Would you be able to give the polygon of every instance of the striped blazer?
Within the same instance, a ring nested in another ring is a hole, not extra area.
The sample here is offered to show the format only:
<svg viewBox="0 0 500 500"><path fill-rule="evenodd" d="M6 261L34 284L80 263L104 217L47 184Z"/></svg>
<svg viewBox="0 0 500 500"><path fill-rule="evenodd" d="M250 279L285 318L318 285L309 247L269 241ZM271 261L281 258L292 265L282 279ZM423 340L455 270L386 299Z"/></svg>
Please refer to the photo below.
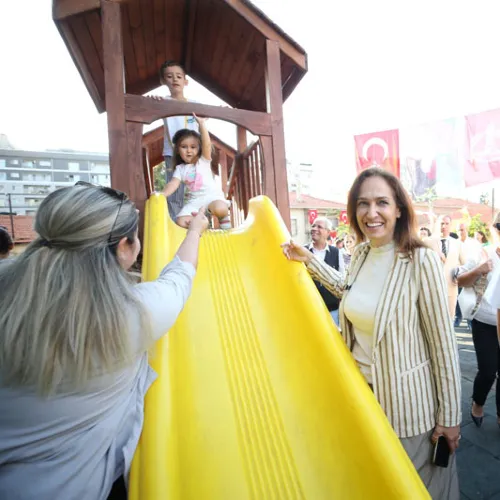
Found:
<svg viewBox="0 0 500 500"><path fill-rule="evenodd" d="M448 426L459 426L461 419L461 399L460 368L455 334L448 310L447 288L441 263L438 254L430 249L423 248L415 250L413 258L397 253L392 267L386 280L376 311L372 368L373 391L396 433L401 438L415 436L429 431L437 424ZM349 293L356 293L350 289L370 250L368 242L357 247L345 277L314 257L307 267L311 276L343 300ZM344 315L344 300L341 301L339 311L342 335L351 351L356 341L352 325Z"/></svg>

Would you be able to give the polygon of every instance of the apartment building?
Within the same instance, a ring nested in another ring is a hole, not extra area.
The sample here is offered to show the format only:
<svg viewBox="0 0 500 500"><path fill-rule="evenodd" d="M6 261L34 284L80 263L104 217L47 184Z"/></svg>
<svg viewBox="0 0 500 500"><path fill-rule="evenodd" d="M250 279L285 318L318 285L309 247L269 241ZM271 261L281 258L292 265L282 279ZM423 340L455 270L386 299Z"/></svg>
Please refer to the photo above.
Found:
<svg viewBox="0 0 500 500"><path fill-rule="evenodd" d="M92 153L60 150L54 151L26 151L14 149L0 149L0 213L5 214L10 213L10 206L13 213L19 215L34 215L39 205L45 196L56 189L74 184L79 180L101 185L110 186L110 177L109 158L107 153Z"/></svg>

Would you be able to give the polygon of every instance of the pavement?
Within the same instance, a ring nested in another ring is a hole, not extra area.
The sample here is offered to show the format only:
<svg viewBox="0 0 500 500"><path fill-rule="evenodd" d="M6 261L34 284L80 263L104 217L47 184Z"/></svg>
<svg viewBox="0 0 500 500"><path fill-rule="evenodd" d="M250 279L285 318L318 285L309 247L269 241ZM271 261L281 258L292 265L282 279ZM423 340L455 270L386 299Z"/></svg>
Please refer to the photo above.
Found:
<svg viewBox="0 0 500 500"><path fill-rule="evenodd" d="M481 428L477 428L472 421L470 412L473 383L477 368L475 353L471 334L467 329L464 321L456 330L462 373L462 437L457 455L461 496L461 500L500 500L500 429L497 424L495 402L495 385L491 390L485 406L485 417Z"/></svg>

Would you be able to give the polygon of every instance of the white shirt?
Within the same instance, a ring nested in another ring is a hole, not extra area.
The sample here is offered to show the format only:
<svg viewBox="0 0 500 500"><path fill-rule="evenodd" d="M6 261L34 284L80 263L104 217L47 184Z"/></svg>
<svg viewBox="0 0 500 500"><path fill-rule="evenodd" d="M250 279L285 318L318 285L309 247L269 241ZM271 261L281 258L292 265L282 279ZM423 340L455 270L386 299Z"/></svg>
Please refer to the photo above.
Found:
<svg viewBox="0 0 500 500"><path fill-rule="evenodd" d="M479 242L473 238L467 237L465 241L461 241L462 245L465 262L471 261L478 262L481 260L483 248Z"/></svg>
<svg viewBox="0 0 500 500"><path fill-rule="evenodd" d="M181 164L176 166L173 177L178 179L186 185L185 194L186 202L196 200L211 195L215 195L223 201L225 198L220 185L211 170L211 162L201 156L196 164Z"/></svg>
<svg viewBox="0 0 500 500"><path fill-rule="evenodd" d="M199 132L199 126L193 116L170 116L172 117L163 118L164 128L164 143L163 156L173 156L173 148L172 141L176 132L182 129L190 129ZM166 96L165 99L174 99L170 96ZM193 100L186 100L189 102L198 102Z"/></svg>
<svg viewBox="0 0 500 500"><path fill-rule="evenodd" d="M313 242L311 242L308 247L309 250L321 260L324 261L326 256L326 252L330 250L330 246L327 241L323 250L319 250L315 248ZM339 267L338 271L343 275L345 274L345 265L344 260L342 257L340 250L339 251Z"/></svg>
<svg viewBox="0 0 500 500"><path fill-rule="evenodd" d="M395 259L395 244L393 242L377 248L372 247L355 280L350 291L346 296L344 304L344 313L346 317L352 324L356 341L353 348L352 353L361 371L368 383L372 383L372 371L375 321L377 308L385 283Z"/></svg>

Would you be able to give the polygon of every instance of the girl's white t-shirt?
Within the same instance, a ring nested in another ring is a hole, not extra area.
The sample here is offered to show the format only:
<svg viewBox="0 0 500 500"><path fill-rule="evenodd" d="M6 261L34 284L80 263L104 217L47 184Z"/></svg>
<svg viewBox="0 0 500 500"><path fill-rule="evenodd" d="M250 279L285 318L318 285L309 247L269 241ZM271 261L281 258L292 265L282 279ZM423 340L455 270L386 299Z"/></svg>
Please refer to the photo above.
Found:
<svg viewBox="0 0 500 500"><path fill-rule="evenodd" d="M212 173L210 160L201 157L195 164L181 164L176 166L173 177L178 179L185 184L185 202L190 201L206 197L215 195L224 199L224 195L217 177Z"/></svg>

